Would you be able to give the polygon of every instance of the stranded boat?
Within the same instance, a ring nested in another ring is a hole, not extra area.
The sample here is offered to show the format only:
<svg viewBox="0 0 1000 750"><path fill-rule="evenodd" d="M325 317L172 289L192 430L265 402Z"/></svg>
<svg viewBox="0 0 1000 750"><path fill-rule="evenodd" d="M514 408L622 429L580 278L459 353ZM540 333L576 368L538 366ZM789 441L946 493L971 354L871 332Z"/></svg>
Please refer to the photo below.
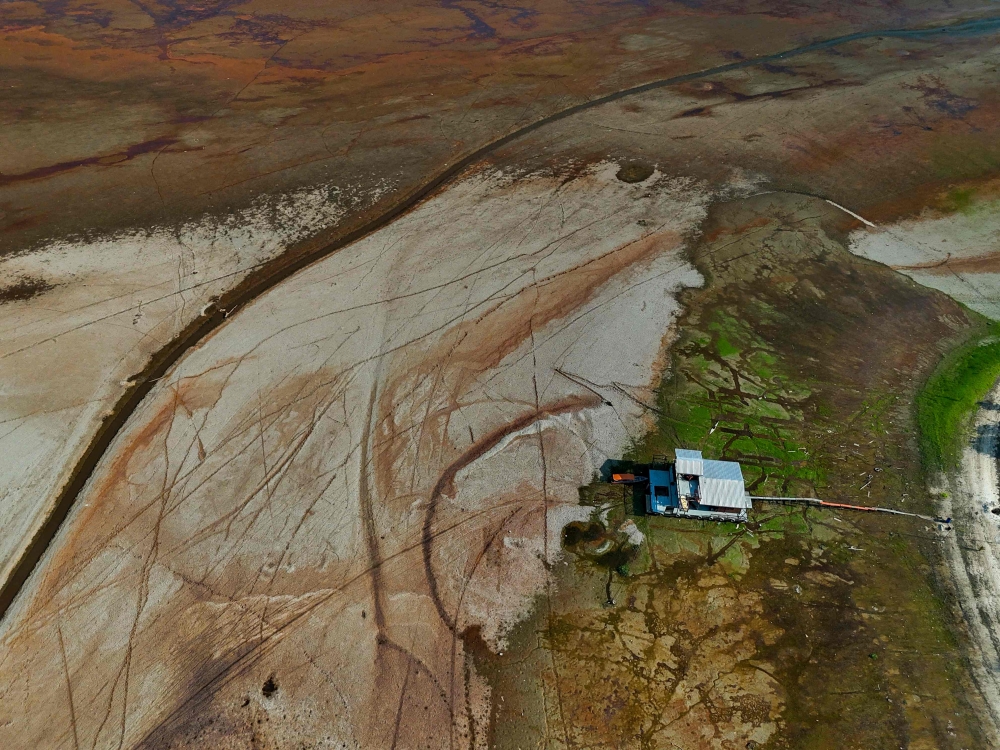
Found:
<svg viewBox="0 0 1000 750"><path fill-rule="evenodd" d="M942 530L951 530L951 518L932 516L890 508L856 505L824 501L814 497L751 496L746 489L741 467L738 462L704 459L700 450L676 449L674 463L660 462L638 468L641 473L616 473L611 475L611 483L631 485L648 482L648 489L645 496L647 513L668 516L739 522L746 521L753 500L845 510L873 512L912 517L937 523Z"/></svg>
<svg viewBox="0 0 1000 750"><path fill-rule="evenodd" d="M675 463L666 465L664 469L649 468L649 487L646 498L646 512L661 515L727 521L746 521L748 511L752 506L751 498L746 488L739 462L704 459L700 450L675 449Z"/></svg>

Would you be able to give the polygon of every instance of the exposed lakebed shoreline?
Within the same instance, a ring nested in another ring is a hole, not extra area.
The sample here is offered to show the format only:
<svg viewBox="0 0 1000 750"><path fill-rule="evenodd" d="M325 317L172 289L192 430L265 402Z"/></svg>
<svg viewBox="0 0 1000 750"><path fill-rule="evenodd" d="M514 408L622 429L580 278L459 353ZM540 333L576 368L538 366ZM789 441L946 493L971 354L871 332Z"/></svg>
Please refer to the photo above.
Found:
<svg viewBox="0 0 1000 750"><path fill-rule="evenodd" d="M738 61L575 106L468 156L488 164L455 163L350 243L320 246L273 284L267 279L218 307L121 415L121 428L94 457L92 477L4 626L4 656L0 731L15 743L120 745L253 744L520 746L828 747L848 736L866 748L923 742L943 747L983 747L989 734L945 585L937 576L941 536L894 519L842 518L827 511L760 508L749 527L694 525L634 516L613 490L587 484L602 460L632 450L637 458L684 443L743 461L754 489L928 508L910 405L934 362L972 326L969 313L951 300L849 250L870 219L915 215L912 209L878 205L883 195L916 202L906 185L953 179L923 159L929 139L963 139L962 168L990 169L990 47L980 36L909 31L806 45L792 60ZM39 302L52 292L32 274L3 307Z"/></svg>

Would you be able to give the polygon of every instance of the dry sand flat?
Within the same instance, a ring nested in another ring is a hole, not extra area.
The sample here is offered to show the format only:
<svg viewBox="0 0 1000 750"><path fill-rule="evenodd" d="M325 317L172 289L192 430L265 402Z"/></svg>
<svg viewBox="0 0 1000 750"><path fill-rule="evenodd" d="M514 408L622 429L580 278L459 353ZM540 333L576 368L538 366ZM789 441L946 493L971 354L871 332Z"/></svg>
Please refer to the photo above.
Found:
<svg viewBox="0 0 1000 750"><path fill-rule="evenodd" d="M209 218L179 226L118 233L112 236L48 243L30 252L0 260L1 295L9 298L0 309L0 376L5 394L0 406L0 474L5 480L0 512L0 577L6 579L20 552L50 509L59 489L104 416L125 389L129 377L143 369L148 359L197 316L213 297L236 285L243 276L298 241L335 223L353 202L373 202L378 195L345 195L322 187L292 194L280 200L263 200L221 222Z"/></svg>
<svg viewBox="0 0 1000 750"><path fill-rule="evenodd" d="M615 164L602 164L573 176L488 173L469 177L389 227L327 259L266 294L192 352L136 414L100 467L22 598L4 621L1 691L9 698L0 709L0 734L9 746L97 745L244 744L254 735L284 745L305 739L327 746L392 747L395 741L440 743L445 726L455 747L481 744L489 706L488 688L468 658L465 639L477 637L494 651L547 584L546 565L556 559L561 526L581 514L576 491L598 464L642 431L642 409L610 384L639 389L649 382L681 288L701 281L682 255L683 236L701 220L708 195L693 181L656 173L638 185L617 181Z"/></svg>
<svg viewBox="0 0 1000 750"><path fill-rule="evenodd" d="M857 254L893 267L923 285L943 291L976 311L994 319L1000 319L1000 216L997 212L1000 202L988 201L976 205L967 211L942 215L929 210L922 215L900 221L887 226L872 226L857 230L852 234L851 249Z"/></svg>
<svg viewBox="0 0 1000 750"><path fill-rule="evenodd" d="M650 382L679 287L699 281L678 250L710 198L696 181L663 177L628 187L605 165L577 176L487 174L468 178L400 221L270 292L196 349L144 404L108 455L4 629L0 661L0 739L13 746L202 744L360 746L482 743L490 692L466 657L470 648L502 649L512 626L546 586L559 528L582 513L576 493L595 465L643 431L642 412L619 388L637 393ZM498 47L516 94L479 100L498 80L482 78L494 58L467 75L475 53L382 55L352 68L310 60L343 39L326 28L286 45L284 27L238 66L205 49L215 34L187 35L182 22L213 23L190 9L141 42L145 63L165 58L187 91L202 91L189 66L210 71L203 107L172 113L166 135L151 127L139 149L114 143L80 149L55 166L38 161L21 165L46 174L12 181L11 221L39 221L32 197L84 194L91 180L176 205L240 186L250 194L282 181L314 180L311 163L397 176L403 188L472 142L593 93L592 81L567 94L566 71L579 74L567 39ZM582 117L593 132L620 133L619 146L585 144L584 153L623 154L661 139L659 161L717 179L739 164L818 191L867 189L869 198L900 178L897 169L870 170L889 151L903 163L926 142L886 139L891 122L856 117L862 106L927 98L911 87L922 70L944 64L925 56L905 78L895 50L875 49L885 76L863 88L852 55L821 57L809 86L791 94L784 68L702 82L675 95L637 97ZM660 22L656 34L624 35L621 49L666 49L657 66L686 71L719 55L689 42L707 38ZM17 50L56 49L43 68L52 76L91 53L38 29L22 29ZM985 101L958 127L988 132L993 105ZM437 108L427 93L443 70L457 88L434 91L455 104ZM402 69L421 79L367 81L363 75ZM127 340L135 310L110 307ZM809 36L803 20L781 19L784 34ZM98 69L141 67L130 51ZM452 43L486 44L449 26ZM579 147L565 131L548 127L549 138ZM356 111L358 102L378 102L379 112ZM619 80L595 74L602 92ZM173 326L178 298L162 313ZM683 23L709 23L692 9Z"/></svg>

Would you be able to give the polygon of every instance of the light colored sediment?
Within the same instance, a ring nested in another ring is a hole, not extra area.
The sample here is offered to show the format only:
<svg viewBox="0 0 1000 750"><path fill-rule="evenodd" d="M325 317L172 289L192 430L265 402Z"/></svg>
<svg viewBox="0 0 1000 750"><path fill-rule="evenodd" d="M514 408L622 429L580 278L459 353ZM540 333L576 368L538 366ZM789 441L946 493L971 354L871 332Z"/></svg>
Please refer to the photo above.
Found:
<svg viewBox="0 0 1000 750"><path fill-rule="evenodd" d="M941 514L953 518L953 531L942 536L961 611L970 633L972 650L970 657L972 672L990 712L991 723L983 722L984 727L992 730L993 739L1000 742L1000 517L991 511L1000 507L1000 482L997 477L1000 448L1000 384L983 403L975 418L976 438L963 448L958 472L939 480L944 489L941 501Z"/></svg>
<svg viewBox="0 0 1000 750"><path fill-rule="evenodd" d="M851 233L850 249L857 254L888 265L928 287L940 290L973 309L994 319L1000 318L1000 201L977 204L972 210L944 215L931 212L886 226L866 227Z"/></svg>
<svg viewBox="0 0 1000 750"><path fill-rule="evenodd" d="M616 180L617 164L602 164L575 176L482 174L467 178L383 230L331 256L266 293L190 353L141 406L107 454L4 626L0 668L0 742L17 747L187 742L212 746L245 745L251 736L284 745L306 736L332 746L391 747L399 737L412 746L450 734L455 747L481 744L490 694L467 655L463 634L477 632L489 649L502 650L507 632L547 587L546 567L558 555L561 526L581 514L576 489L642 431L644 409L626 395L648 385L681 288L701 281L682 253L684 238L703 217L709 195L694 181L657 174L633 186ZM261 684L272 673L281 689L274 697L262 697Z"/></svg>
<svg viewBox="0 0 1000 750"><path fill-rule="evenodd" d="M30 279L53 287L32 298L5 302L0 309L0 378L4 396L0 403L0 477L4 478L0 510L0 580L5 580L23 548L49 509L59 489L107 411L123 393L126 379L143 368L150 357L193 320L213 297L232 287L247 273L288 248L290 244L335 223L349 202L371 200L374 196L345 196L339 191L323 187L261 202L224 220L206 219L176 227L162 227L104 237L54 242L0 261L0 290Z"/></svg>

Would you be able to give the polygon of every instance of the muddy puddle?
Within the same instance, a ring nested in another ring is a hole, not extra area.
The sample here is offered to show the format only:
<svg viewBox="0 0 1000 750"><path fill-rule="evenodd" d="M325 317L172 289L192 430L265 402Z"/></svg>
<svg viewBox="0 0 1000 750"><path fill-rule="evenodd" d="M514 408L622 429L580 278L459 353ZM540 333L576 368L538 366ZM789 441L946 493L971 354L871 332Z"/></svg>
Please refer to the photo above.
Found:
<svg viewBox="0 0 1000 750"><path fill-rule="evenodd" d="M615 575L626 578L630 572L630 563L634 562L639 555L640 549L636 541L641 543L642 537L633 521L626 519L616 531L611 531L603 524L597 521L581 522L572 522L562 529L562 543L564 549L606 571L607 581L605 589L607 606L614 606L612 587Z"/></svg>

